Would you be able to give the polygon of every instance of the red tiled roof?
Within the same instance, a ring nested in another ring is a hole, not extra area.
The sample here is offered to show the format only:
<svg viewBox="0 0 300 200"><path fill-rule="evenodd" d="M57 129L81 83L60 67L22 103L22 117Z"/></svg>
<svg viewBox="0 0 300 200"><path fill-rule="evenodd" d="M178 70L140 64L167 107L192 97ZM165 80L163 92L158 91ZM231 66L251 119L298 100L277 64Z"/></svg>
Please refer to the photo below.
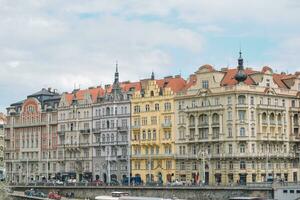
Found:
<svg viewBox="0 0 300 200"><path fill-rule="evenodd" d="M236 85L238 83L235 79L235 76L237 72L237 69L228 69L225 74L222 81L221 82L221 86L225 86ZM256 73L258 72L250 69L245 69L244 72L248 75L246 80L244 82L245 84L250 85L254 84L255 83L251 77L249 75Z"/></svg>
<svg viewBox="0 0 300 200"><path fill-rule="evenodd" d="M214 67L208 64L204 64L206 65L203 65L199 68L200 70L204 68L205 68L210 72L217 71L213 68Z"/></svg>
<svg viewBox="0 0 300 200"><path fill-rule="evenodd" d="M185 85L186 87L186 82L182 77L178 76L179 77L173 77L167 78L156 80L156 83L159 87L164 88L166 87L171 89L172 91L176 93L183 89L184 89Z"/></svg>
<svg viewBox="0 0 300 200"><path fill-rule="evenodd" d="M274 72L273 71L270 67L266 66L265 65L262 69L262 73L266 73L268 71Z"/></svg>
<svg viewBox="0 0 300 200"><path fill-rule="evenodd" d="M289 87L285 84L283 80L288 78L292 78L291 77L290 75L282 74L273 74L273 81L281 88L287 88Z"/></svg>

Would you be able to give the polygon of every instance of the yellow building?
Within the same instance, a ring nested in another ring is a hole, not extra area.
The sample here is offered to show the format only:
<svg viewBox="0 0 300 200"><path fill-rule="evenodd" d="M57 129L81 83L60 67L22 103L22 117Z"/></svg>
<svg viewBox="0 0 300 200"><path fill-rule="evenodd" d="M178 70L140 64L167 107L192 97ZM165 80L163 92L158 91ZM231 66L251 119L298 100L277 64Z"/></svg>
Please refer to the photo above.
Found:
<svg viewBox="0 0 300 200"><path fill-rule="evenodd" d="M175 172L175 161L174 157L175 147L175 130L174 97L176 93L185 87L185 80L178 76L172 77L172 76L157 80L154 79L154 74L152 74L151 79L140 80L140 86L133 95L131 103L132 115L131 121L132 125L131 144L132 154L131 158L132 176L140 176L144 183L150 182L163 183L171 182Z"/></svg>

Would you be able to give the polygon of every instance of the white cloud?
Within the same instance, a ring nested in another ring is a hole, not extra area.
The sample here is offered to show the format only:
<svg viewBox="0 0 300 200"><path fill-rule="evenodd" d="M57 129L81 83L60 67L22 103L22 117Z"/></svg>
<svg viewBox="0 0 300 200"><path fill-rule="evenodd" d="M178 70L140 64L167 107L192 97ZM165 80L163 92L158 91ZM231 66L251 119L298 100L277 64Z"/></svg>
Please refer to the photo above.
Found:
<svg viewBox="0 0 300 200"><path fill-rule="evenodd" d="M231 32L226 24L258 23L266 28L261 31L267 35L272 35L272 31L282 25L282 35L291 35L291 31L284 31L298 29L293 25L298 23L300 18L299 5L298 1L278 1L274 2L270 0L262 1L242 1L226 0L222 1L206 0L197 1L191 0L144 0L131 0L127 1L115 0L106 1L92 0L87 1L81 0L29 0L25 2L21 0L0 0L0 89L5 97L0 99L0 110L12 102L23 97L31 91L44 87L52 86L62 91L71 90L75 83L84 87L112 82L115 60L119 61L121 76L123 80L136 80L149 76L152 70L161 76L174 73L174 66L178 67L176 62L181 55L171 51L178 51L193 55L199 55L205 51L209 45L206 40L206 34L246 34L242 32ZM300 61L296 54L299 49L298 40L294 41L283 38L279 48L288 53L289 58L294 64ZM281 57L276 53L277 63L287 64L287 57ZM266 25L270 25L269 30ZM189 59L187 62L192 63Z"/></svg>

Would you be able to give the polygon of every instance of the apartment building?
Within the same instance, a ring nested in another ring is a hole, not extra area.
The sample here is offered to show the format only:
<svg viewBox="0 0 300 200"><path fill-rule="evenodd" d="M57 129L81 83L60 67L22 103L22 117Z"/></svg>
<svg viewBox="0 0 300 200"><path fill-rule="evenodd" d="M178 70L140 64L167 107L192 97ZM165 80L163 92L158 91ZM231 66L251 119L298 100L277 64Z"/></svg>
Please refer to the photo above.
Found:
<svg viewBox="0 0 300 200"><path fill-rule="evenodd" d="M103 96L98 96L97 100L93 105L93 133L95 137L94 144L94 155L93 159L94 179L102 180L105 183L109 183L115 181L121 181L130 175L130 123L131 111L130 100L132 95L139 83L119 82L119 76L118 69L116 66L116 70L113 85L105 85L105 92Z"/></svg>
<svg viewBox="0 0 300 200"><path fill-rule="evenodd" d="M58 108L58 152L59 174L62 180L66 180L72 178L78 181L85 180L91 181L93 178L93 147L92 120L93 113L92 104L96 101L97 97L103 95L103 88L99 87L91 87L88 89L81 90L77 89L70 93L63 93Z"/></svg>
<svg viewBox="0 0 300 200"><path fill-rule="evenodd" d="M60 99L60 95L54 90L44 88L40 91L26 97L26 99L16 103L11 104L7 109L7 123L4 130L5 148L4 152L7 180L11 182L24 183L34 180L40 181L44 179L48 179L56 175L57 169L56 161L57 157L57 109Z"/></svg>
<svg viewBox="0 0 300 200"><path fill-rule="evenodd" d="M2 113L0 111L0 179L6 178L3 176L5 176L4 161L4 126L6 123L6 116Z"/></svg>
<svg viewBox="0 0 300 200"><path fill-rule="evenodd" d="M144 183L149 182L155 182L160 184L164 184L173 180L175 169L175 160L174 156L175 150L175 113L174 98L176 93L185 87L186 81L179 76L171 77L166 77L163 79L155 80L153 72L150 79L140 80L141 88L134 93L131 102L131 110L132 114L131 121L131 145L132 157L131 155L132 176L140 177Z"/></svg>
<svg viewBox="0 0 300 200"><path fill-rule="evenodd" d="M256 182L262 182L275 178L287 181L299 181L299 149L300 145L299 126L299 117L300 103L299 99L300 85L300 74L274 73L271 68L265 67L260 71L256 71L249 68L244 69L242 56L240 55L237 68L216 70L211 65L205 65L199 68L189 79L186 88L175 97L176 135L176 179L196 183L204 183L214 185L242 184Z"/></svg>

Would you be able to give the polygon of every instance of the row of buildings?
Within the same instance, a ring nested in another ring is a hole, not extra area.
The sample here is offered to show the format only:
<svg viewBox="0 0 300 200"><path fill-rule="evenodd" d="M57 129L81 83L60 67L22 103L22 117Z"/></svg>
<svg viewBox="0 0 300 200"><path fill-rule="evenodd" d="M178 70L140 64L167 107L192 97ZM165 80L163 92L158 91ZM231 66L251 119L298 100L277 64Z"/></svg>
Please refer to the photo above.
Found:
<svg viewBox="0 0 300 200"><path fill-rule="evenodd" d="M209 65L202 66L186 80L179 76L173 76L155 79L153 72L150 78L134 82L120 82L117 67L113 84L89 88L84 90L75 90L70 93L59 94L56 90L44 89L29 96L24 100L10 105L7 109L7 123L5 127L5 164L8 181L19 182L57 178L67 179L71 177L80 180L101 180L107 183L114 181L121 181L129 177L140 177L145 182L156 182L165 184L176 180L187 181L193 183L219 184L224 185L235 183L262 182L271 177L291 181L299 181L299 158L300 138L299 132L300 90L300 74L274 73L271 68L264 66L262 70L244 69L243 60L240 53L237 68L225 68L218 70Z"/></svg>
<svg viewBox="0 0 300 200"><path fill-rule="evenodd" d="M0 180L4 179L5 174L4 161L4 151L3 153L4 149L4 125L6 122L6 116L2 113L0 111Z"/></svg>

